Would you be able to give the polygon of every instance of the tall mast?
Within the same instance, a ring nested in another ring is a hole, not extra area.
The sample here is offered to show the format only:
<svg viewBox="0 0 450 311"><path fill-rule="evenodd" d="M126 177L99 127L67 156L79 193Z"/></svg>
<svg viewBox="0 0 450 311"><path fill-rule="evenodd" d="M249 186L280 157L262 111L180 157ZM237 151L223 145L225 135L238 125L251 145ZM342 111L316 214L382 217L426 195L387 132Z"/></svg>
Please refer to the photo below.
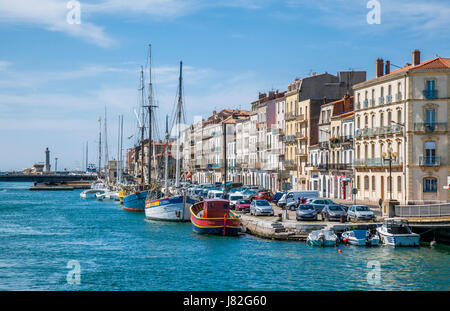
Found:
<svg viewBox="0 0 450 311"><path fill-rule="evenodd" d="M144 75L143 68L141 65L141 104L142 108L141 117L141 183L143 186L145 182L144 175L144 126L145 128L144 121Z"/></svg>
<svg viewBox="0 0 450 311"><path fill-rule="evenodd" d="M120 154L119 163L120 167L119 174L119 182L122 182L123 168L122 154L123 148L123 114L121 117L121 126L120 149L119 156Z"/></svg>
<svg viewBox="0 0 450 311"><path fill-rule="evenodd" d="M116 171L116 182L117 186L120 182L120 178L119 180L120 174L119 168L120 158L120 147L121 123L121 117L119 114L118 119L118 145L117 154Z"/></svg>
<svg viewBox="0 0 450 311"><path fill-rule="evenodd" d="M168 157L169 141L168 122L168 115L166 115L166 128L165 137L166 141L165 146L165 174L164 178L165 182L165 194L168 195Z"/></svg>
<svg viewBox="0 0 450 311"><path fill-rule="evenodd" d="M85 159L86 161L85 166L85 170L87 170L88 166L88 161L89 163L88 158L88 142L86 142L86 159Z"/></svg>
<svg viewBox="0 0 450 311"><path fill-rule="evenodd" d="M101 145L102 147L101 140L101 132L102 128L101 123L101 116L98 121L99 123L99 164L98 168L99 176L101 176L101 166L102 160L101 162L102 156L102 150Z"/></svg>
<svg viewBox="0 0 450 311"><path fill-rule="evenodd" d="M180 126L182 115L182 60L180 63L179 85L179 89L178 91L179 95L177 109L177 116L176 120L177 132L177 140L176 145L177 143L176 158L176 188L180 188L180 159L179 161L180 155Z"/></svg>
<svg viewBox="0 0 450 311"><path fill-rule="evenodd" d="M104 129L104 136L105 160L105 172L106 172L109 159L108 145L107 138L107 113L106 104L105 106L105 112Z"/></svg>
<svg viewBox="0 0 450 311"><path fill-rule="evenodd" d="M150 186L151 184L151 169L153 149L152 138L152 117L153 119L152 110L153 106L152 99L152 93L151 62L151 44L149 44L149 85L148 89L149 93L148 97L148 101L149 125L148 123L149 129L149 143L148 164L148 182Z"/></svg>

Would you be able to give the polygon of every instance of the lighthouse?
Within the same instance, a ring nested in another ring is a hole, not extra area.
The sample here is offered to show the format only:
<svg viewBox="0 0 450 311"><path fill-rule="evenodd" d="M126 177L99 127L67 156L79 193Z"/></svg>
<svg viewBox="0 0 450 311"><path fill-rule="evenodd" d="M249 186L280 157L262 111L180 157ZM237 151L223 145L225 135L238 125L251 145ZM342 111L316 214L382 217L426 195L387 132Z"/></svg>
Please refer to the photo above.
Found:
<svg viewBox="0 0 450 311"><path fill-rule="evenodd" d="M45 151L45 172L50 172L51 167L50 160L50 152L48 146Z"/></svg>

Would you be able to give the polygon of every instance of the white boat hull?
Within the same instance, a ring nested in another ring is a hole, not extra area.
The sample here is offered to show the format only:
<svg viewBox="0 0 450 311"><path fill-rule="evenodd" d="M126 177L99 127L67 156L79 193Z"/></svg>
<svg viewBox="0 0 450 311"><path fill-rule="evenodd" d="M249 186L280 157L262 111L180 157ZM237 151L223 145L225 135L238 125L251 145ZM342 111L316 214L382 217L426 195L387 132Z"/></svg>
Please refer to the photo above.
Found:
<svg viewBox="0 0 450 311"><path fill-rule="evenodd" d="M388 233L384 232L381 230L378 231L380 238L383 244L393 246L419 246L420 236L421 235L415 234L401 234L395 235Z"/></svg>
<svg viewBox="0 0 450 311"><path fill-rule="evenodd" d="M83 191L80 195L80 197L86 199L91 198L95 198L97 194L105 193L106 190L102 189L90 189Z"/></svg>
<svg viewBox="0 0 450 311"><path fill-rule="evenodd" d="M196 202L190 198L186 198L186 203L182 196L179 197L167 198L146 203L145 210L145 214L147 219L152 220L167 221L186 222L190 220L190 216L189 207Z"/></svg>

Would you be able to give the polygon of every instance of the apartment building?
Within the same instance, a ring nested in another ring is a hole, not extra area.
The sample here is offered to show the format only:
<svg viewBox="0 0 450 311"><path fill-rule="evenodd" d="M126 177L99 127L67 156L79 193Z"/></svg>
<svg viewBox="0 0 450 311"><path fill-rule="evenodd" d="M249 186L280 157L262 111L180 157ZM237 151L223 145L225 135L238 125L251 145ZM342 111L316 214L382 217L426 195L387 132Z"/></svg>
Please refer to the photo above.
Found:
<svg viewBox="0 0 450 311"><path fill-rule="evenodd" d="M366 71L344 71L338 73L336 76L328 73L318 75L314 74L312 76L296 80L289 85L286 94L286 111L285 120L286 124L285 145L285 168L290 171L292 189L299 190L305 190L310 187L309 180L311 165L308 161L309 151L310 146L318 144L318 127L321 105L340 99L346 94L351 94L353 85L366 80ZM329 187L321 189L327 191ZM328 180L324 182L328 185Z"/></svg>
<svg viewBox="0 0 450 311"><path fill-rule="evenodd" d="M449 201L448 185L449 167L449 140L448 121L450 117L449 103L450 93L450 59L438 57L422 62L420 58L420 51L416 50L412 52L412 63L391 72L390 61L385 62L380 57L376 62L376 78L354 86L356 102L355 113L355 144L356 158L354 162L356 183L358 191L357 198L367 200L394 199L404 203L427 201Z"/></svg>

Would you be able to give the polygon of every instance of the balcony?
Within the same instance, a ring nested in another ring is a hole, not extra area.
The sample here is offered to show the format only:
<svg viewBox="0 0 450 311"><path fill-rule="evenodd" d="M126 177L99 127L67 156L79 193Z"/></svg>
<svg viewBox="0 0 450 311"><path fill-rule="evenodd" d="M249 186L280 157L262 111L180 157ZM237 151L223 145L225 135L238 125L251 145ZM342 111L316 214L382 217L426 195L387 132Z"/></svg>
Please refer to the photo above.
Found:
<svg viewBox="0 0 450 311"><path fill-rule="evenodd" d="M363 102L363 108L368 108L369 104L368 98L367 100L366 98Z"/></svg>
<svg viewBox="0 0 450 311"><path fill-rule="evenodd" d="M307 138L305 134L302 132L296 132L296 135L295 135L297 139L305 139Z"/></svg>
<svg viewBox="0 0 450 311"><path fill-rule="evenodd" d="M296 119L296 117L295 112L288 112L287 114L286 112L285 119L287 121L292 121Z"/></svg>
<svg viewBox="0 0 450 311"><path fill-rule="evenodd" d="M319 164L318 166L318 170L329 170L329 164L327 163L323 164Z"/></svg>
<svg viewBox="0 0 450 311"><path fill-rule="evenodd" d="M387 95L386 98L386 104L388 104L392 103L392 95Z"/></svg>
<svg viewBox="0 0 450 311"><path fill-rule="evenodd" d="M288 143L295 143L296 141L296 136L294 135L287 135L289 136L285 136L285 142Z"/></svg>
<svg viewBox="0 0 450 311"><path fill-rule="evenodd" d="M440 166L440 156L420 156L419 159L419 165L422 166Z"/></svg>
<svg viewBox="0 0 450 311"><path fill-rule="evenodd" d="M355 133L355 137L359 138L360 137L367 137L381 135L388 135L393 134L402 133L403 128L399 125L393 125L389 126L385 126L373 128L367 128L357 129Z"/></svg>
<svg viewBox="0 0 450 311"><path fill-rule="evenodd" d="M356 104L356 110L357 110L361 109L361 104L362 103L358 102Z"/></svg>
<svg viewBox="0 0 450 311"><path fill-rule="evenodd" d="M442 122L438 123L434 122L426 122L424 123L414 123L414 131L419 132L424 132L428 133L433 132L446 132L448 127L446 122Z"/></svg>
<svg viewBox="0 0 450 311"><path fill-rule="evenodd" d="M402 94L401 92L400 92L396 94L396 101L401 101L403 99Z"/></svg>
<svg viewBox="0 0 450 311"><path fill-rule="evenodd" d="M306 121L305 115L303 114L299 115L297 115L296 118L297 121L301 122Z"/></svg>
<svg viewBox="0 0 450 311"><path fill-rule="evenodd" d="M272 128L271 131L272 131L272 135L284 135L283 132L284 131L280 128Z"/></svg>
<svg viewBox="0 0 450 311"><path fill-rule="evenodd" d="M353 141L353 137L352 135L349 135L345 136L341 136L340 139L341 143L352 143Z"/></svg>
<svg viewBox="0 0 450 311"><path fill-rule="evenodd" d="M383 97L379 97L378 105L379 103L379 105L383 105L385 102L385 98Z"/></svg>
<svg viewBox="0 0 450 311"><path fill-rule="evenodd" d="M370 99L368 105L370 107L374 107L375 105L375 99Z"/></svg>
<svg viewBox="0 0 450 311"><path fill-rule="evenodd" d="M296 161L292 160L287 160L284 162L284 166L286 170L295 170L297 169L297 165Z"/></svg>
<svg viewBox="0 0 450 311"><path fill-rule="evenodd" d="M296 148L295 153L296 155L301 156L307 156L307 153L305 148Z"/></svg>
<svg viewBox="0 0 450 311"><path fill-rule="evenodd" d="M334 170L352 170L353 167L352 164L344 163L333 163L328 165L328 168Z"/></svg>
<svg viewBox="0 0 450 311"><path fill-rule="evenodd" d="M329 141L323 141L321 142L318 143L320 149L329 149Z"/></svg>
<svg viewBox="0 0 450 311"><path fill-rule="evenodd" d="M389 161L384 161L384 159L382 158L370 158L366 159L355 159L353 163L354 167L388 167L389 165ZM397 159L392 159L392 166L402 166L402 159L400 158L395 158Z"/></svg>
<svg viewBox="0 0 450 311"><path fill-rule="evenodd" d="M427 89L423 91L423 95L425 99L437 99L438 97L438 90L434 89Z"/></svg>

